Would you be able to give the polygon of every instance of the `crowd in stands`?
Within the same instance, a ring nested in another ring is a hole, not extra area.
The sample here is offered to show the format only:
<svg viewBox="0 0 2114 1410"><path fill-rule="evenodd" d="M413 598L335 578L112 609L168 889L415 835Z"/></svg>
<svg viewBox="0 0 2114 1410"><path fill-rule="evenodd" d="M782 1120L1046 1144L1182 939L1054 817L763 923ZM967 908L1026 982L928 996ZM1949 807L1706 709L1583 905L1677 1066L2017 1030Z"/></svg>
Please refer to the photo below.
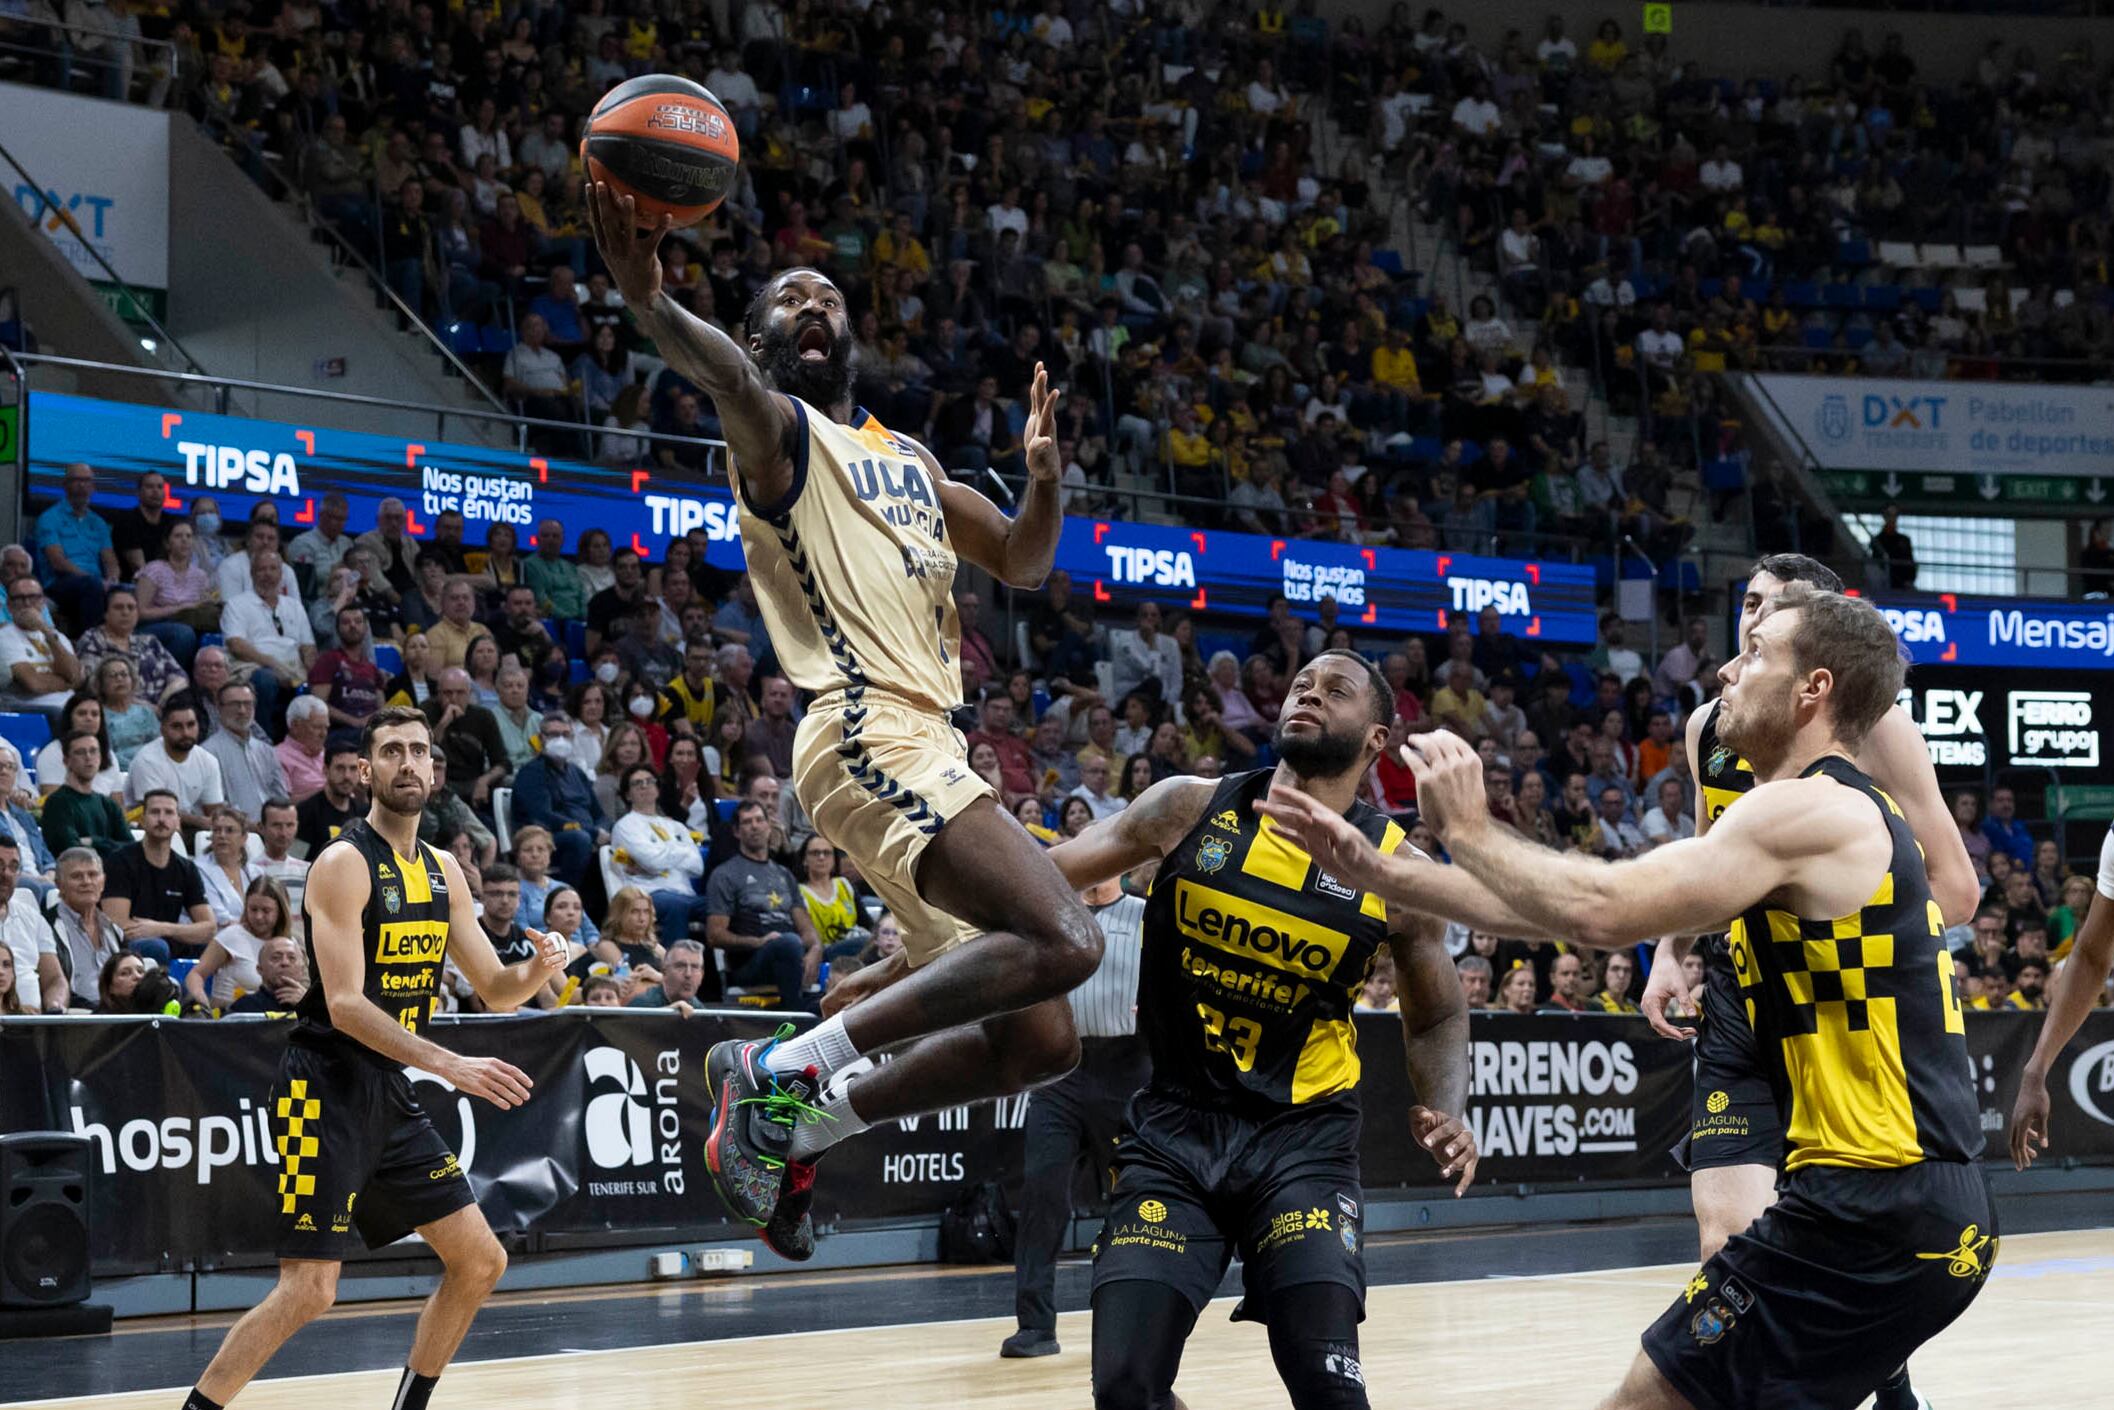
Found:
<svg viewBox="0 0 2114 1410"><path fill-rule="evenodd" d="M527 957L529 927L560 933L574 946L572 967L534 1001L692 1007L730 1001L809 1009L830 982L899 948L901 930L803 813L787 781L802 698L781 674L747 577L711 566L701 528L649 563L591 528L572 549L555 519L536 524L527 557L507 532L469 547L459 517L439 516L425 539L407 538L403 505L384 501L374 527L356 535L342 498L320 500L316 525L285 540L269 499L238 529L203 495L180 518L150 471L130 507L107 516L88 502L97 476L77 465L25 544L0 555L8 740L24 720L49 721L51 738L30 756L0 742L0 879L8 882L10 977L0 1011L273 1012L303 984L300 901L309 860L364 810L357 730L384 703L418 707L433 724L435 786L419 835L460 860L502 954ZM1033 836L1050 845L1120 811L1154 781L1267 766L1287 682L1320 650L1348 646L1369 656L1395 694L1399 733L1453 729L1482 753L1491 812L1544 846L1621 859L1693 834L1695 785L1682 725L1718 685L1708 621L1695 617L1657 661L1646 661L1611 611L1591 652L1561 655L1511 633L1497 609L1454 617L1443 637L1358 635L1325 597L1309 620L1280 598L1254 628L1137 600L1124 626L1097 615L1061 571L1019 602L1027 658L965 583L958 592L965 759ZM2033 1007L2075 931L2091 887L2067 870L2058 839L2021 821L2012 789L1958 795L1958 824L1989 890L1972 926L1955 935L1964 993L1981 1007ZM1515 1010L1628 1011L1649 953L1597 958L1565 943L1532 944L1456 927L1450 939L1475 1002ZM1414 777L1385 756L1364 783L1366 799L1404 822L1415 845L1445 856L1416 814ZM445 1002L474 1006L466 985L452 983ZM1390 1002L1384 974L1367 998Z"/></svg>

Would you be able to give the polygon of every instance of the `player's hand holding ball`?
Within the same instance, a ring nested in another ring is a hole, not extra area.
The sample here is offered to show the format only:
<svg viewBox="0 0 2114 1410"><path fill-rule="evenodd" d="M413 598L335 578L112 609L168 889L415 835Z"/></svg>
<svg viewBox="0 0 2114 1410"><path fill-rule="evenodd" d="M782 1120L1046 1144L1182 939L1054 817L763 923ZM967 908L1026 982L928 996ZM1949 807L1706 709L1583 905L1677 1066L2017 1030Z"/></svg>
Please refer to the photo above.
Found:
<svg viewBox="0 0 2114 1410"><path fill-rule="evenodd" d="M1481 758L1465 740L1449 731L1437 730L1411 737L1403 747L1401 757L1416 778L1418 807L1423 818L1441 835L1485 824L1490 820Z"/></svg>
<svg viewBox="0 0 2114 1410"><path fill-rule="evenodd" d="M671 74L647 74L614 87L592 110L579 149L587 182L585 205L592 234L625 301L636 308L650 307L661 291L658 243L668 231L695 225L719 207L734 183L738 169L739 143L732 119L718 99L702 86Z"/></svg>
<svg viewBox="0 0 2114 1410"><path fill-rule="evenodd" d="M1460 1197L1472 1183L1479 1159L1474 1133L1457 1117L1419 1104L1410 1109L1410 1122L1414 1139L1439 1162L1441 1179L1459 1177L1455 1186L1456 1198Z"/></svg>

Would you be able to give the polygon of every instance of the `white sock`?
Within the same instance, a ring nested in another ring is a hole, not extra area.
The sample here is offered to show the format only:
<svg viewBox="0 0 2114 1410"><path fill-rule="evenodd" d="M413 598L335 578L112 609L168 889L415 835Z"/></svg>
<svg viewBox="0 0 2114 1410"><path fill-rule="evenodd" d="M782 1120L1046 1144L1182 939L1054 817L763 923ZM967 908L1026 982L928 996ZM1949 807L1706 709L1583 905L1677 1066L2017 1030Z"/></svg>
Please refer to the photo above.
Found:
<svg viewBox="0 0 2114 1410"><path fill-rule="evenodd" d="M773 1047L764 1057L765 1064L770 1071L780 1075L795 1074L813 1067L819 1083L826 1085L836 1072L860 1060L861 1054L846 1032L843 1016L839 1014L800 1034Z"/></svg>
<svg viewBox="0 0 2114 1410"><path fill-rule="evenodd" d="M816 1121L803 1121L795 1128L789 1152L790 1159L802 1162L810 1162L837 1143L868 1129L867 1124L852 1110L850 1095L856 1084L851 1084L832 1096L821 1098L815 1103L824 1115Z"/></svg>

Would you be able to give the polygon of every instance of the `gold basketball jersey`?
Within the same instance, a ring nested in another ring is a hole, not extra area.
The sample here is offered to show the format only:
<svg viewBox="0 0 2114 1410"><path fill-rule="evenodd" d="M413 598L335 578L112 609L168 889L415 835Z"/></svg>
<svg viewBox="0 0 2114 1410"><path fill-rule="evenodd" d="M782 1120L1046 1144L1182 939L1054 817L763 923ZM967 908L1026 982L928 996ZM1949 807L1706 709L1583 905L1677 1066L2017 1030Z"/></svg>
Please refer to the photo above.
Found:
<svg viewBox="0 0 2114 1410"><path fill-rule="evenodd" d="M941 714L960 704L959 625L950 589L958 562L947 537L937 484L913 445L896 437L862 408L844 425L794 397L795 416L793 486L781 504L754 503L736 465L732 467L743 543L756 596L781 668L795 685L816 694L868 686Z"/></svg>

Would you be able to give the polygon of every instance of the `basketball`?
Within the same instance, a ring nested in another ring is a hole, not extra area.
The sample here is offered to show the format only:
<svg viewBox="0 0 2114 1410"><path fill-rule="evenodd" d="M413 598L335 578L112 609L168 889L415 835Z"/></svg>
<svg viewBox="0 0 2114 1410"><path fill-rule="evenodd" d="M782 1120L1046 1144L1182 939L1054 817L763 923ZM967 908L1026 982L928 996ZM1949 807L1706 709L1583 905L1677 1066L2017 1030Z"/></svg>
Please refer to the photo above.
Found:
<svg viewBox="0 0 2114 1410"><path fill-rule="evenodd" d="M697 83L671 75L644 75L612 88L591 112L581 140L581 156L588 181L603 181L636 200L640 226L649 227L665 212L677 228L695 225L719 206L732 184L739 159L739 144L732 117L713 94Z"/></svg>

